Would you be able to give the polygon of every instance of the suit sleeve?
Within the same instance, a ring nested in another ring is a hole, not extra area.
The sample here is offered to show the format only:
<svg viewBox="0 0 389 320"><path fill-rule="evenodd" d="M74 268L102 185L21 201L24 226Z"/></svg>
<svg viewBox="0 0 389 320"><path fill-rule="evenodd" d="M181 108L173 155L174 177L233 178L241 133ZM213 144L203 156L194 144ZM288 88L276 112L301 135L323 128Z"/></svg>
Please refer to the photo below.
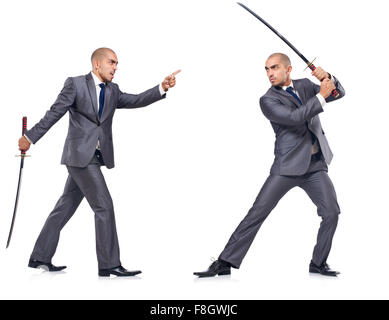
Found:
<svg viewBox="0 0 389 320"><path fill-rule="evenodd" d="M118 104L117 108L137 108L144 107L153 103L166 97L166 94L161 95L161 93L159 89L159 85L158 85L142 93L138 94L130 94L121 92L118 87L119 93L119 97Z"/></svg>
<svg viewBox="0 0 389 320"><path fill-rule="evenodd" d="M321 104L318 98L315 96L311 98L304 104L297 108L296 107L284 104L279 100L275 98L263 96L260 100L260 106L265 116L271 121L278 124L292 126L299 125L304 123L323 111Z"/></svg>
<svg viewBox="0 0 389 320"><path fill-rule="evenodd" d="M335 76L331 75L331 79L332 79L337 90L339 94L339 97L337 98L333 97L332 94L328 97L324 100L326 100L326 102L331 102L339 99L345 96L345 91L338 79ZM309 80L311 84L316 95L317 94L320 92L320 86L316 84Z"/></svg>
<svg viewBox="0 0 389 320"><path fill-rule="evenodd" d="M68 78L65 82L64 86L57 98L55 102L52 106L46 113L44 117L32 128L25 133L28 138L35 144L42 136L46 134L49 129L66 113L73 104L75 100L76 95L76 91L72 79Z"/></svg>

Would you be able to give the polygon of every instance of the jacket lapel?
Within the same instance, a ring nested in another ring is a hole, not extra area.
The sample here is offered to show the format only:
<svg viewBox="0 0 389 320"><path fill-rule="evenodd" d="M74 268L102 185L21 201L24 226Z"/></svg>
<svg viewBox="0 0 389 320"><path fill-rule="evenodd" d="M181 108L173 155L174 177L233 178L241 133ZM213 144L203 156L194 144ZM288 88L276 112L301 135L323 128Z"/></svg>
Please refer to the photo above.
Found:
<svg viewBox="0 0 389 320"><path fill-rule="evenodd" d="M296 91L297 91L301 101L304 103L306 102L306 96L304 88L302 85L301 81L297 80L293 80L293 84Z"/></svg>
<svg viewBox="0 0 389 320"><path fill-rule="evenodd" d="M274 93L278 94L288 99L288 101L292 102L294 105L294 106L298 108L300 106L298 102L292 95L288 93L280 87L276 87L272 86L271 89Z"/></svg>
<svg viewBox="0 0 389 320"><path fill-rule="evenodd" d="M92 102L93 112L96 116L98 119L97 102L97 95L94 81L92 76L90 72L86 77L87 85L90 96Z"/></svg>

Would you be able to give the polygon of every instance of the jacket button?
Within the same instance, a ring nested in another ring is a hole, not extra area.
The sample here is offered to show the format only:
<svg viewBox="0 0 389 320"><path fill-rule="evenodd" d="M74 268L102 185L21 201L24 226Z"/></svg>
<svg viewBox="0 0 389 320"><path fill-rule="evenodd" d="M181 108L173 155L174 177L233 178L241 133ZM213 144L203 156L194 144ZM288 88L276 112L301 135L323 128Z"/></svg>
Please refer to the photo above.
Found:
<svg viewBox="0 0 389 320"><path fill-rule="evenodd" d="M99 122L98 121L97 126L100 126L102 124Z"/></svg>

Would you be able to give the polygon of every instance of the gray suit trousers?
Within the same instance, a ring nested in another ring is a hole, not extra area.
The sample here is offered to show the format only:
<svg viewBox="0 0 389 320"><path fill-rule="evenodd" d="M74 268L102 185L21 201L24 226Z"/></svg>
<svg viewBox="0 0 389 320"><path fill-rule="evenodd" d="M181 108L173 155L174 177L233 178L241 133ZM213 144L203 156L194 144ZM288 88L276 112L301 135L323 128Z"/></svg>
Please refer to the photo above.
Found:
<svg viewBox="0 0 389 320"><path fill-rule="evenodd" d="M318 215L323 219L318 232L316 246L314 247L312 260L316 265L320 265L326 261L330 251L334 234L337 226L338 218L340 211L338 204L334 187L326 171L323 170L319 171L309 171L305 174L300 176L290 176L270 175L267 179L259 193L252 207L246 216L231 236L226 246L218 258L228 262L235 268L239 268L260 227L277 203L288 191L297 186L301 188L305 191L316 206Z"/></svg>
<svg viewBox="0 0 389 320"><path fill-rule="evenodd" d="M73 215L84 197L86 198L95 215L96 249L99 269L104 269L116 267L121 265L118 240L115 221L113 203L102 173L100 167L100 163L95 155L90 163L87 167L82 168L67 166L69 175L62 195L47 219L34 247L31 258L46 262L50 262L55 253L59 239L61 230Z"/></svg>

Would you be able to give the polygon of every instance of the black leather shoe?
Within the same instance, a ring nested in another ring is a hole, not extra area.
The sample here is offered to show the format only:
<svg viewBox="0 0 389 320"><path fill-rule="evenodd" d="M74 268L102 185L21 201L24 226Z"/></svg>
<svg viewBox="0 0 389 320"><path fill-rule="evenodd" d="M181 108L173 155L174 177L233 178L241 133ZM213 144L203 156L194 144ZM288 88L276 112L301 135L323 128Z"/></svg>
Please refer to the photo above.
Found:
<svg viewBox="0 0 389 320"><path fill-rule="evenodd" d="M66 266L55 266L51 263L44 262L34 259L30 259L28 265L29 267L34 268L38 268L42 267L43 269L47 269L47 271L53 272L60 271L66 268Z"/></svg>
<svg viewBox="0 0 389 320"><path fill-rule="evenodd" d="M213 277L217 275L230 275L231 273L231 265L228 263L224 261L219 260L215 260L210 266L207 271L201 272L194 272L193 274L199 277Z"/></svg>
<svg viewBox="0 0 389 320"><path fill-rule="evenodd" d="M326 263L324 263L320 266L318 266L311 261L310 265L309 266L309 272L312 273L318 273L325 276L331 276L336 277L341 272L331 270L328 264Z"/></svg>
<svg viewBox="0 0 389 320"><path fill-rule="evenodd" d="M115 275L119 277L125 277L134 276L141 273L142 272L138 270L136 271L129 271L122 267L123 266L119 266L114 268L108 269L100 269L98 273L100 277L108 277L111 275Z"/></svg>

